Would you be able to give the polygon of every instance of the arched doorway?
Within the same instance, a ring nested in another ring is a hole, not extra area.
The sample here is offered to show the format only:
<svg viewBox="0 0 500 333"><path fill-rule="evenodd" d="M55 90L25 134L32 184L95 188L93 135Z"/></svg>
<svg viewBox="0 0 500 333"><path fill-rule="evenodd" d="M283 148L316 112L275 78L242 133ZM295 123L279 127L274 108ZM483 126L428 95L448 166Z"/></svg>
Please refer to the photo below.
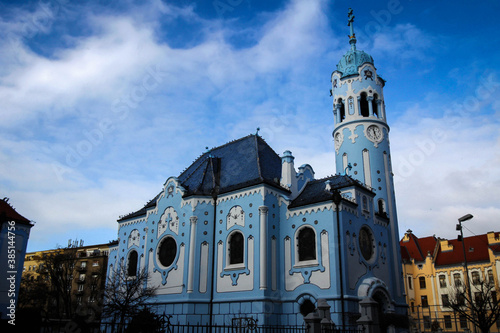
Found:
<svg viewBox="0 0 500 333"><path fill-rule="evenodd" d="M385 283L381 280L377 278L368 278L363 281L358 290L358 293L361 317L357 324L361 324L370 326L372 332L380 333L384 333L388 331L388 327L392 324L390 321L390 314L394 314L394 309L388 289Z"/></svg>

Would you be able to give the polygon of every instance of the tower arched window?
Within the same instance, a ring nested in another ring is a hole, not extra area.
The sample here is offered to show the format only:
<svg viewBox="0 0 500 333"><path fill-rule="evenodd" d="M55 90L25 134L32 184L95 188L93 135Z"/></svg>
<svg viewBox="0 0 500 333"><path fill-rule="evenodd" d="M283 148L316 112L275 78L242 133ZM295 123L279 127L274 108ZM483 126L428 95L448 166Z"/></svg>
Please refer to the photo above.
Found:
<svg viewBox="0 0 500 333"><path fill-rule="evenodd" d="M133 250L129 252L127 267L127 272L128 276L133 277L134 277L137 275L138 255L137 251Z"/></svg>
<svg viewBox="0 0 500 333"><path fill-rule="evenodd" d="M316 237L315 233L313 229L309 227L303 227L298 233L297 239L298 255L298 261L303 261L316 260Z"/></svg>
<svg viewBox="0 0 500 333"><path fill-rule="evenodd" d="M240 231L235 231L230 235L228 242L228 249L229 263L230 265L239 264L244 264L244 240L243 235Z"/></svg>
<svg viewBox="0 0 500 333"><path fill-rule="evenodd" d="M379 118L378 105L378 94L374 94L372 101L371 100L373 113L377 118Z"/></svg>
<svg viewBox="0 0 500 333"><path fill-rule="evenodd" d="M359 103L361 116L365 117L369 117L369 108L368 103L367 96L366 92L362 92L360 95Z"/></svg>
<svg viewBox="0 0 500 333"><path fill-rule="evenodd" d="M340 122L342 122L345 118L345 105L342 99L340 98L338 99L338 103L340 106Z"/></svg>
<svg viewBox="0 0 500 333"><path fill-rule="evenodd" d="M380 215L384 215L386 214L385 203L383 199L379 199L378 202L378 212Z"/></svg>

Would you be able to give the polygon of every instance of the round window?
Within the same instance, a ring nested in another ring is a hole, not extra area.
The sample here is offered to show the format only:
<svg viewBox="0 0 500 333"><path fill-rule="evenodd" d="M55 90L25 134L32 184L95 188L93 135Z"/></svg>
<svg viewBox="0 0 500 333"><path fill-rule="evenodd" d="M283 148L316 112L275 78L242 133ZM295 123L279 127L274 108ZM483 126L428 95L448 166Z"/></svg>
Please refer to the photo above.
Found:
<svg viewBox="0 0 500 333"><path fill-rule="evenodd" d="M177 252L177 245L173 237L167 237L160 243L158 251L158 257L159 261L163 266L168 267L174 262Z"/></svg>
<svg viewBox="0 0 500 333"><path fill-rule="evenodd" d="M374 240L373 235L370 229L366 227L362 227L360 230L359 235L359 247L362 255L364 259L368 261L368 260L372 259L374 252Z"/></svg>

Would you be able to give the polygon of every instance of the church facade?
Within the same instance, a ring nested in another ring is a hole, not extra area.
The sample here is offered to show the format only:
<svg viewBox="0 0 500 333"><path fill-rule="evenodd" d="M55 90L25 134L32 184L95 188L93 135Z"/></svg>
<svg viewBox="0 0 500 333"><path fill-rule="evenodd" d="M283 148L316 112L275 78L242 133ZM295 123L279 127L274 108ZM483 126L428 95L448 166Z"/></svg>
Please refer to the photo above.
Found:
<svg viewBox="0 0 500 333"><path fill-rule="evenodd" d="M331 306L332 320L337 324L353 324L365 322L382 322L381 315L407 313L401 269L398 228L389 145L389 131L384 104L383 89L385 82L377 73L371 56L357 49L350 12L350 49L341 59L331 76L335 126L332 153L336 155L336 175L315 180L313 168L307 164L295 167L293 154L287 150L280 156L257 134L244 137L207 151L177 177L168 178L159 193L141 209L118 220L119 245L110 249L108 273L124 264L132 278L140 268L149 271L151 285L159 286L156 297L151 301L156 312L172 315L172 323L229 324L240 318L254 318L259 325L302 325L303 317L316 308L318 299L324 299Z"/></svg>

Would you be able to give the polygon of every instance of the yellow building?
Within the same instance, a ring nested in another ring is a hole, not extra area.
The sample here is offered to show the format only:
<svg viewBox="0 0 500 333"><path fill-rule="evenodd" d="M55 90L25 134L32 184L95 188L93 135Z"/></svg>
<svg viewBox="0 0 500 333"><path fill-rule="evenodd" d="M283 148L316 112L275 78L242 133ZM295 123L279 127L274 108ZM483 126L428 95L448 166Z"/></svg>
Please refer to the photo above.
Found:
<svg viewBox="0 0 500 333"><path fill-rule="evenodd" d="M465 317L455 313L448 305L453 293L455 286L460 286L465 281L465 273L463 243L464 243L470 283L475 284L479 281L494 282L497 289L500 270L500 232L490 232L486 234L464 238L464 242L455 239L449 240L433 237L417 238L409 229L400 242L406 294L412 329L423 332L440 329L444 331L462 331L466 329L473 330L472 324L468 323ZM500 332L500 321L492 326L490 332Z"/></svg>
<svg viewBox="0 0 500 333"><path fill-rule="evenodd" d="M57 317L69 317L68 310L72 312L71 316L75 315L96 317L100 315L102 300L102 296L105 284L108 256L110 246L115 246L118 242L113 242L105 244L83 246L82 242L70 242L68 248L60 249L56 249L26 253L23 270L23 277L32 280L39 280L46 281L51 292L46 304L20 304L21 306L45 309L45 315L52 318ZM68 262L69 268L66 273L61 273L63 282L67 284L66 290L71 299L71 309L67 309L61 306L61 302L56 299L55 294L61 294L61 291L56 291L44 258L55 254L65 254Z"/></svg>

